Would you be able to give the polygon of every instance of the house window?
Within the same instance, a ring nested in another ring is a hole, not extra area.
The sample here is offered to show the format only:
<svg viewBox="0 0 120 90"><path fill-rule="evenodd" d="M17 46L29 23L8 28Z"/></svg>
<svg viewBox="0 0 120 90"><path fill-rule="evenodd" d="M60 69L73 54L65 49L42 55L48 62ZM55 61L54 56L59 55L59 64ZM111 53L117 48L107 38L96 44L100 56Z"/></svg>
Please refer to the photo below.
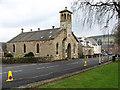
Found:
<svg viewBox="0 0 120 90"><path fill-rule="evenodd" d="M59 44L57 42L56 47L56 55L59 55Z"/></svg>
<svg viewBox="0 0 120 90"><path fill-rule="evenodd" d="M74 43L73 49L74 55L75 53L75 45Z"/></svg>
<svg viewBox="0 0 120 90"><path fill-rule="evenodd" d="M24 43L24 53L26 53L26 45Z"/></svg>
<svg viewBox="0 0 120 90"><path fill-rule="evenodd" d="M13 45L13 51L15 54L15 45Z"/></svg>
<svg viewBox="0 0 120 90"><path fill-rule="evenodd" d="M39 53L39 44L37 44L36 49L36 53Z"/></svg>

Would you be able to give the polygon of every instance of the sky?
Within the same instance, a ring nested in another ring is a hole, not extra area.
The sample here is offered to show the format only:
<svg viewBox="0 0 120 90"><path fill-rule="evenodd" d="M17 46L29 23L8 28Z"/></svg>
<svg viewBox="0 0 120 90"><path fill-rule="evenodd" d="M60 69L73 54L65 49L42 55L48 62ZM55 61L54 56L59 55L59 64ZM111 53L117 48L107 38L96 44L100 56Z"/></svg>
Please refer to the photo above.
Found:
<svg viewBox="0 0 120 90"><path fill-rule="evenodd" d="M67 5L69 11L70 10L71 12L71 2L75 0L0 0L0 35L0 42L6 42L13 38L14 37L21 33L21 28L24 28L24 32L29 32L32 28L34 32L35 30L36 32L37 28L40 28L41 30L53 28L51 27L54 26L57 28L60 27L60 16L59 11L63 10ZM77 23L75 14L74 16L73 14L72 22L73 20L73 25L72 30L74 34L78 37L87 36L85 37L90 36L101 35L105 33L103 32L99 29L98 25L95 25L90 31L88 27L84 28L84 30L81 26L83 25L81 23Z"/></svg>

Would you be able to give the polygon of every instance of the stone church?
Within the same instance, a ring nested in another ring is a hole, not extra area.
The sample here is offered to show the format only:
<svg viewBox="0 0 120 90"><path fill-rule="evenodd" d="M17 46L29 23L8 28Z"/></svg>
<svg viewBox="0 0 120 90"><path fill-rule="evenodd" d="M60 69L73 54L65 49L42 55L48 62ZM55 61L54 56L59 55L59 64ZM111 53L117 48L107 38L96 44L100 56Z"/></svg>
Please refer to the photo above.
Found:
<svg viewBox="0 0 120 90"><path fill-rule="evenodd" d="M67 58L69 59L74 58L78 58L78 41L75 35L73 34L72 29L72 12L66 9L68 8L66 6L65 9L61 11L60 12L60 28L55 28L53 25L52 29L42 30L41 31L39 27L37 31L32 31L32 30L29 32L23 32L23 28L21 33L9 41L7 43L7 48L8 52L10 52L15 56L20 54L25 55L26 53L33 52L35 56L36 57L40 57L53 56L54 60L66 59Z"/></svg>

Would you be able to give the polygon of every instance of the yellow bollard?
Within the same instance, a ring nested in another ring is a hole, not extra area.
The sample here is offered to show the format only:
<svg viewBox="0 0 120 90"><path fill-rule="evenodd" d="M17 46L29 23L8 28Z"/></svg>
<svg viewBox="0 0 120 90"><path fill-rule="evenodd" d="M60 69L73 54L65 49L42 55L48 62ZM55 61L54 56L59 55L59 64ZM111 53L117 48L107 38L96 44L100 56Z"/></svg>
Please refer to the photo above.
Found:
<svg viewBox="0 0 120 90"><path fill-rule="evenodd" d="M109 59L110 61L110 56Z"/></svg>
<svg viewBox="0 0 120 90"><path fill-rule="evenodd" d="M92 58L93 60L93 55Z"/></svg>
<svg viewBox="0 0 120 90"><path fill-rule="evenodd" d="M102 63L104 59L102 57Z"/></svg>
<svg viewBox="0 0 120 90"><path fill-rule="evenodd" d="M8 80L5 81L13 81L12 71L8 71Z"/></svg>
<svg viewBox="0 0 120 90"><path fill-rule="evenodd" d="M117 57L118 59L118 54Z"/></svg>
<svg viewBox="0 0 120 90"><path fill-rule="evenodd" d="M98 58L97 54L96 57L97 58Z"/></svg>
<svg viewBox="0 0 120 90"><path fill-rule="evenodd" d="M86 60L84 66L87 66L87 62Z"/></svg>
<svg viewBox="0 0 120 90"><path fill-rule="evenodd" d="M88 55L87 58L88 60Z"/></svg>

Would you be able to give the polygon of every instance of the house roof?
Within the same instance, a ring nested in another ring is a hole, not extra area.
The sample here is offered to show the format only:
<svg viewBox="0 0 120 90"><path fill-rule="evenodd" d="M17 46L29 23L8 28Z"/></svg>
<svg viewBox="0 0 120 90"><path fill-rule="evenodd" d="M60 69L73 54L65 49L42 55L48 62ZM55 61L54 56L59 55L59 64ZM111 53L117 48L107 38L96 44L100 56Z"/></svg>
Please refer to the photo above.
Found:
<svg viewBox="0 0 120 90"><path fill-rule="evenodd" d="M97 46L98 45L96 40L92 38L88 38L88 39L92 44L93 45Z"/></svg>
<svg viewBox="0 0 120 90"><path fill-rule="evenodd" d="M31 41L37 41L41 40L39 41L46 40L51 40L55 38L62 30L59 28L53 28L55 29L50 29L37 31L27 32L22 33L18 35L9 41L7 42L10 43L19 42L23 42L26 41L24 42Z"/></svg>

